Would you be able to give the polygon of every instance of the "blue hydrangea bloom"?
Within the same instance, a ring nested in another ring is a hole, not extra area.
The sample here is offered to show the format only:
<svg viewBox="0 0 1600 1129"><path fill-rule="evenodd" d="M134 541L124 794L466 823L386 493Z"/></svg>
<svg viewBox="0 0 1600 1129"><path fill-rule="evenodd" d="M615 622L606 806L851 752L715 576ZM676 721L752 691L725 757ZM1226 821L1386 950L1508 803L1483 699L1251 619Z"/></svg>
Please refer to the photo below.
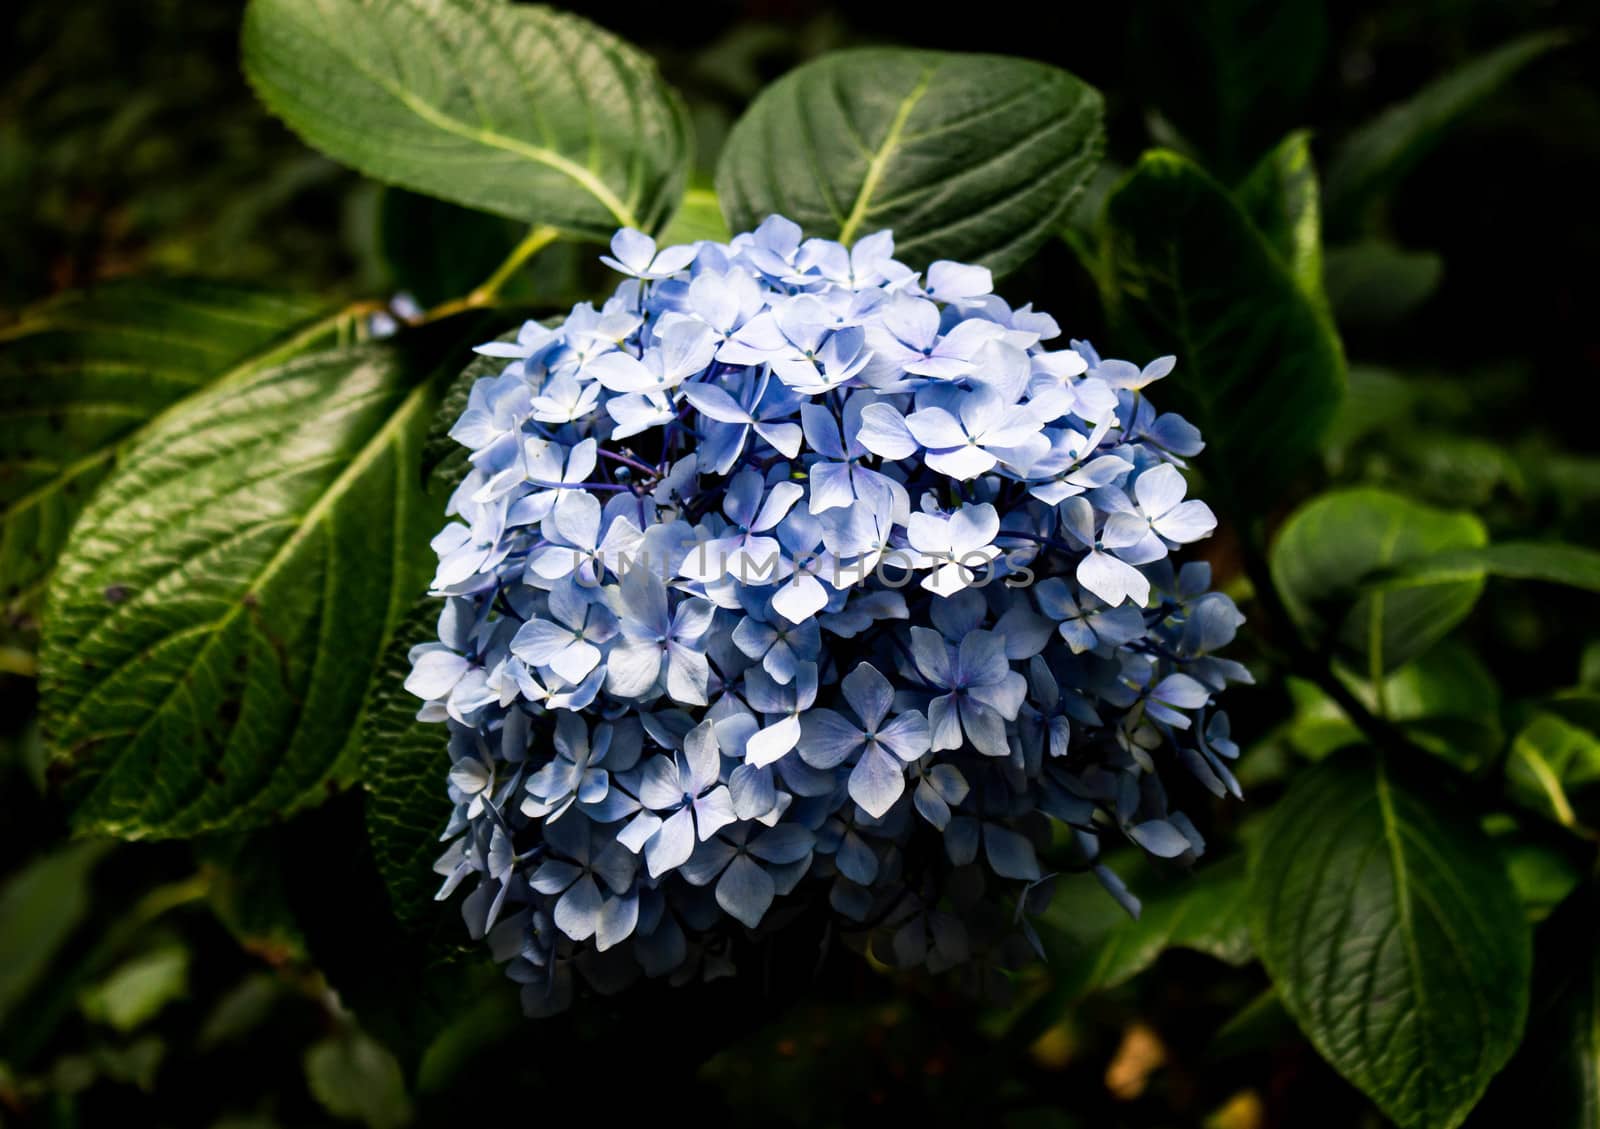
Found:
<svg viewBox="0 0 1600 1129"><path fill-rule="evenodd" d="M628 277L600 309L582 303L559 326L535 323L478 351L507 362L499 376L480 378L451 434L471 455L436 541L440 639L415 647L407 687L425 701L419 716L449 726L451 815L440 898L472 882L462 910L540 1014L568 1005L576 978L607 992L638 976L685 978L726 973L731 939L780 926L785 905L821 899L884 960L941 969L1012 943L1050 894L1041 848L1095 874L1134 913L1138 902L1098 859L1105 840L1123 837L1158 857L1193 858L1205 845L1192 823L1169 805L1159 771L1183 768L1218 796L1240 791L1228 765L1239 754L1214 697L1249 672L1219 654L1243 620L1200 562L1174 566L1171 553L1212 533L1216 519L1177 469L1203 446L1193 426L1152 406L1144 391L1175 363L1104 360L1084 341L1061 346L1053 318L995 296L987 269L938 261L922 276L896 261L888 231L843 248L776 216L728 242L661 248L641 232L619 231L604 262Z"/></svg>

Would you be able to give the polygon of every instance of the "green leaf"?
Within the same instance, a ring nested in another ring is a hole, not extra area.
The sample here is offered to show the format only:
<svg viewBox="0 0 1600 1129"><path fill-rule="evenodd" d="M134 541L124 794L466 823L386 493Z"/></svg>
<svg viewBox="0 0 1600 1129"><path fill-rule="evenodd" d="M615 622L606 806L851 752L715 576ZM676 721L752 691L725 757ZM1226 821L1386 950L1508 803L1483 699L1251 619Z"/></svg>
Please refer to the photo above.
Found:
<svg viewBox="0 0 1600 1129"><path fill-rule="evenodd" d="M1409 420L1416 405L1427 397L1427 389L1414 380L1388 369L1356 364L1349 367L1346 393L1333 422L1324 438L1324 450L1330 470L1337 472L1350 460L1352 449L1371 436L1387 436L1403 425L1410 432Z"/></svg>
<svg viewBox="0 0 1600 1129"><path fill-rule="evenodd" d="M1600 695L1593 688L1580 687L1559 692L1543 699L1538 703L1539 708L1581 728L1600 733Z"/></svg>
<svg viewBox="0 0 1600 1129"><path fill-rule="evenodd" d="M1375 202L1405 175L1443 137L1450 126L1491 95L1525 65L1568 39L1560 32L1539 32L1513 41L1462 66L1428 85L1408 100L1393 107L1346 138L1330 164L1325 188L1330 227L1344 233L1361 227Z"/></svg>
<svg viewBox="0 0 1600 1129"><path fill-rule="evenodd" d="M690 147L687 117L678 99L662 82L650 57L583 19L548 8L474 0L251 0L244 19L243 52L246 75L265 104L312 146L378 180L511 218L558 228L575 236L603 240L621 225L655 231L682 195Z"/></svg>
<svg viewBox="0 0 1600 1129"><path fill-rule="evenodd" d="M1197 462L1220 501L1232 508L1262 509L1315 450L1338 405L1344 385L1344 363L1340 343L1324 313L1227 193L1198 167L1173 153L1148 152L1108 201L1102 235L1102 293L1118 333L1119 351L1148 357L1171 352L1179 357L1177 371L1156 390L1163 408L1180 411L1201 429L1209 446Z"/></svg>
<svg viewBox="0 0 1600 1129"><path fill-rule="evenodd" d="M416 720L420 701L402 687L411 667L407 655L413 645L435 639L442 601L423 596L396 629L365 708L364 746L367 831L377 867L384 879L395 916L406 927L437 923L441 913L433 897L439 881L431 866L443 850L439 837L451 813L444 785L449 768L448 731L444 725Z"/></svg>
<svg viewBox="0 0 1600 1129"><path fill-rule="evenodd" d="M94 866L106 855L110 845L102 840L70 843L14 872L0 889L0 1025L9 1018L8 1013L25 997L90 910L89 876Z"/></svg>
<svg viewBox="0 0 1600 1129"><path fill-rule="evenodd" d="M398 189L388 189L383 192L379 215L379 240L394 286L413 295L425 309L468 294L493 273L524 235L524 226L515 221Z"/></svg>
<svg viewBox="0 0 1600 1129"><path fill-rule="evenodd" d="M1475 1129L1496 1129L1511 1125L1592 1127L1600 1123L1600 949L1594 942L1600 934L1600 889L1593 882L1573 894L1542 924L1537 935L1534 981L1527 1039L1495 1082L1470 1124Z"/></svg>
<svg viewBox="0 0 1600 1129"><path fill-rule="evenodd" d="M1459 1125L1521 1038L1528 999L1530 945L1523 913L1494 846L1480 830L1437 799L1437 779L1413 783L1386 760L1363 749L1326 760L1298 778L1270 814L1253 848L1250 903L1255 944L1289 1012L1324 1057L1404 1129L1447 1129Z"/></svg>
<svg viewBox="0 0 1600 1129"><path fill-rule="evenodd" d="M1241 1056L1280 1048L1296 1040L1295 1022L1285 1009L1277 991L1269 986L1220 1026L1208 1041L1206 1049L1206 1060L1221 1063Z"/></svg>
<svg viewBox="0 0 1600 1129"><path fill-rule="evenodd" d="M456 902L439 903L434 920L403 925L393 916L391 899L379 870L363 810L370 797L364 790L351 790L282 824L259 831L260 850L282 868L282 883L296 921L302 925L309 958L365 1029L399 1058L409 1077L427 1046L449 1023L471 1009L484 995L505 990L504 969L494 963L485 945L469 940ZM449 808L439 780L438 802Z"/></svg>
<svg viewBox="0 0 1600 1129"><path fill-rule="evenodd" d="M1336 646L1339 655L1364 673L1391 671L1426 651L1468 614L1485 583L1480 571L1390 591L1359 588L1369 574L1447 549L1482 546L1487 538L1481 522L1470 513L1436 509L1380 489L1357 488L1324 493L1300 508L1283 524L1272 547L1270 561L1273 579L1294 618L1315 644Z"/></svg>
<svg viewBox="0 0 1600 1129"><path fill-rule="evenodd" d="M306 1051L304 1065L308 1087L315 1098L335 1117L358 1121L370 1129L396 1129L411 1122L413 1112L405 1090L404 1080L398 1061L384 1046L359 1030L350 1029L322 1038Z"/></svg>
<svg viewBox="0 0 1600 1129"><path fill-rule="evenodd" d="M1060 877L1053 897L1036 924L1047 955L1048 988L1003 1021L1009 1038L1025 1042L1058 1023L1074 1003L1090 993L1114 988L1148 969L1166 950L1180 948L1204 953L1231 965L1245 965L1252 957L1245 903L1245 860L1243 854L1217 860L1207 858L1191 873L1176 874L1152 864L1145 855L1120 853L1106 861L1142 901L1140 918L1134 919L1087 873Z"/></svg>
<svg viewBox="0 0 1600 1129"><path fill-rule="evenodd" d="M219 922L236 938L242 947L280 966L306 957L303 930L295 919L279 862L272 856L259 831L233 834L208 835L191 841L191 848L204 870L207 903Z"/></svg>
<svg viewBox="0 0 1600 1129"><path fill-rule="evenodd" d="M1376 580L1377 586L1386 591L1490 574L1504 578L1545 581L1600 593L1600 552L1579 546L1553 542L1504 542L1491 545L1451 549L1407 562L1403 565L1380 575Z"/></svg>
<svg viewBox="0 0 1600 1129"><path fill-rule="evenodd" d="M1431 296L1439 284L1443 269L1442 258L1431 252L1409 252L1378 239L1328 249L1324 264L1324 284L1336 321L1345 326L1381 326L1401 321Z"/></svg>
<svg viewBox="0 0 1600 1129"><path fill-rule="evenodd" d="M1016 58L889 48L842 50L801 66L765 89L735 126L719 159L715 186L731 228L744 231L775 212L799 223L808 235L849 243L881 229L894 229L897 258L919 268L939 258L981 263L1002 274L1023 263L1057 227L1098 162L1103 147L1101 97L1095 90L1059 68Z"/></svg>
<svg viewBox="0 0 1600 1129"><path fill-rule="evenodd" d="M24 598L42 584L82 507L114 466L119 450L162 412L205 385L279 357L305 340L303 331L322 306L310 301L240 285L187 280L112 282L92 291L54 300L0 332L0 486L0 602ZM310 325L313 334L329 322Z"/></svg>
<svg viewBox="0 0 1600 1129"><path fill-rule="evenodd" d="M171 943L130 959L82 996L80 1004L86 1016L124 1033L130 1032L154 1017L168 1004L187 994L190 953L181 943Z"/></svg>
<svg viewBox="0 0 1600 1129"><path fill-rule="evenodd" d="M1448 639L1385 677L1380 696L1370 682L1338 669L1337 676L1363 704L1397 724L1414 743L1468 771L1474 771L1502 751L1504 736L1500 721L1500 691L1494 676L1468 647ZM1348 745L1362 743L1361 731L1332 699L1314 684L1291 676L1287 682L1296 713L1285 728L1285 738L1302 754L1315 760Z"/></svg>
<svg viewBox="0 0 1600 1129"><path fill-rule="evenodd" d="M1242 854L1216 861L1205 860L1195 872L1178 880L1122 875L1142 901L1140 918L1131 920L1092 880L1093 889L1082 891L1082 897L1101 897L1116 912L1100 917L1090 914L1087 921L1107 921L1107 928L1085 928L1082 899L1069 897L1067 888L1060 890L1041 920L1063 938L1073 939L1074 953L1060 964L1072 997L1115 987L1148 968L1167 949L1182 948L1201 952L1233 965L1244 965L1252 956L1246 908L1246 860ZM1127 868L1112 864L1120 875Z"/></svg>
<svg viewBox="0 0 1600 1129"><path fill-rule="evenodd" d="M287 982L274 972L253 972L220 997L211 1009L196 1037L196 1047L204 1053L231 1043L242 1043L264 1025L273 1011L290 994Z"/></svg>
<svg viewBox="0 0 1600 1129"><path fill-rule="evenodd" d="M1486 826L1492 835L1528 920L1533 923L1544 920L1575 888L1584 878L1582 870L1568 852L1557 848L1546 839L1536 838L1521 831L1509 816L1494 818L1502 827Z"/></svg>
<svg viewBox="0 0 1600 1129"><path fill-rule="evenodd" d="M1298 130L1265 155L1241 183L1236 194L1241 207L1280 258L1305 293L1316 303L1324 304L1319 187L1310 152L1310 133Z"/></svg>
<svg viewBox="0 0 1600 1129"><path fill-rule="evenodd" d="M663 245L673 245L706 240L725 243L731 236L715 191L709 188L690 187L680 206L659 238Z"/></svg>
<svg viewBox="0 0 1600 1129"><path fill-rule="evenodd" d="M427 583L437 510L423 501L418 453L436 404L441 355L453 359L463 326L444 323L392 341L303 356L187 400L148 433L90 505L66 549L49 594L41 660L42 714L77 830L159 838L257 826L317 801L352 777L363 696L392 629Z"/></svg>
<svg viewBox="0 0 1600 1129"><path fill-rule="evenodd" d="M1567 827L1600 829L1600 736L1553 713L1543 712L1536 714L1514 738L1505 771L1508 794L1519 803Z"/></svg>

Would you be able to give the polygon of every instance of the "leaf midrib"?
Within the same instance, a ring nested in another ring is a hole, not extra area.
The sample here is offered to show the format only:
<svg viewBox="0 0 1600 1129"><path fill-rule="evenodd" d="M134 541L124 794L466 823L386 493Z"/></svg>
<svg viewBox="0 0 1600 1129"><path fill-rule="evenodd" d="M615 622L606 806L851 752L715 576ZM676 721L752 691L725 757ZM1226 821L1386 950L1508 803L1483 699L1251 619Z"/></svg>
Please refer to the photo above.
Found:
<svg viewBox="0 0 1600 1129"><path fill-rule="evenodd" d="M937 65L923 67L911 91L902 98L883 141L870 160L863 181L851 210L841 227L838 241L848 246L852 243L871 206L871 200L886 169L899 147L901 135L915 107L930 87Z"/></svg>
<svg viewBox="0 0 1600 1129"><path fill-rule="evenodd" d="M227 629L249 605L250 598L259 592L296 553L343 495L388 445L389 441L411 423L413 413L428 401L431 382L424 380L411 390L389 417L295 523L295 528L233 601L228 611L207 625L194 625L209 635L184 670L193 670L205 657ZM137 727L128 732L127 743L131 745L168 709L174 696L186 684L182 676L172 679L171 687ZM115 776L117 766L113 765L96 789L98 791ZM69 726L81 711L75 711L64 720Z"/></svg>
<svg viewBox="0 0 1600 1129"><path fill-rule="evenodd" d="M491 148L501 149L558 171L589 193L624 227L639 228L639 221L628 206L601 180L589 169L570 160L555 150L525 142L493 130L472 126L438 109L364 63L360 57L345 49L336 34L330 34L329 43L333 50L349 62L352 68L389 94L397 102L422 120L441 130Z"/></svg>
<svg viewBox="0 0 1600 1129"><path fill-rule="evenodd" d="M1411 983L1420 1022L1415 1025L1416 1037L1420 1048L1419 1063L1426 1064L1432 1060L1428 1044L1429 1003L1423 975L1423 961L1417 941L1404 851L1385 764L1381 756L1375 762L1375 791L1379 807L1384 838L1389 853L1395 893L1397 919L1411 969Z"/></svg>

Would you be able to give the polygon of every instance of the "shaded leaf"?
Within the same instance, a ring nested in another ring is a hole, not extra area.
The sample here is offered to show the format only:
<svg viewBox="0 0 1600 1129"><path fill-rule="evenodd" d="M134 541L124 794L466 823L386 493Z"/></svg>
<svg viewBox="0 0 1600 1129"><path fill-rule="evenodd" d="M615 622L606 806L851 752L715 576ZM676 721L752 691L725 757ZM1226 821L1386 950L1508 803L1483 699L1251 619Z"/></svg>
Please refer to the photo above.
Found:
<svg viewBox="0 0 1600 1129"><path fill-rule="evenodd" d="M1296 130L1265 155L1240 184L1236 194L1241 207L1287 267L1304 292L1316 302L1323 303L1323 252L1321 242L1320 189L1310 151L1310 133Z"/></svg>
<svg viewBox="0 0 1600 1129"><path fill-rule="evenodd" d="M520 222L398 189L389 189L383 192L379 215L379 241L395 287L412 295L424 309L467 294L491 275L522 238L526 226Z"/></svg>
<svg viewBox="0 0 1600 1129"><path fill-rule="evenodd" d="M312 146L376 179L515 219L556 227L577 236L604 240L619 226L658 229L681 195L689 154L688 123L679 99L661 82L652 59L586 20L545 7L478 0L251 0L244 19L243 54L246 74L262 100Z"/></svg>
<svg viewBox="0 0 1600 1129"><path fill-rule="evenodd" d="M1544 920L1575 888L1584 878L1583 871L1569 854L1557 848L1546 839L1533 837L1520 831L1513 820L1503 815L1485 820L1528 919L1533 924ZM1494 827L1496 823L1508 825L1501 828Z"/></svg>
<svg viewBox="0 0 1600 1129"><path fill-rule="evenodd" d="M1508 794L1519 803L1569 828L1600 828L1600 736L1553 713L1543 712L1536 714L1513 740L1505 771Z"/></svg>
<svg viewBox="0 0 1600 1129"><path fill-rule="evenodd" d="M421 702L402 687L411 667L406 654L413 645L435 639L442 601L424 596L398 625L372 687L365 710L363 741L366 770L364 776L366 825L375 860L387 886L394 915L405 926L434 923L447 914L433 899L440 880L431 867L444 848L439 839L452 809L444 784L450 767L447 726L415 720Z"/></svg>
<svg viewBox="0 0 1600 1129"><path fill-rule="evenodd" d="M1443 273L1443 261L1436 253L1408 251L1378 239L1327 249L1324 264L1324 285L1335 319L1343 326L1371 326L1391 324L1403 320L1434 293Z"/></svg>
<svg viewBox="0 0 1600 1129"><path fill-rule="evenodd" d="M1100 94L1072 75L1049 65L1010 57L868 47L836 52L797 68L765 89L735 126L719 160L715 187L731 229L745 231L775 212L798 222L807 234L849 243L881 229L894 229L897 257L918 269L939 258L978 262L1001 274L1023 263L1056 228L1098 162L1103 146Z"/></svg>
<svg viewBox="0 0 1600 1129"><path fill-rule="evenodd" d="M1480 103L1528 63L1567 40L1563 33L1541 32L1517 39L1464 65L1426 86L1410 99L1391 108L1346 138L1330 163L1325 188L1330 227L1344 233L1360 226L1375 201L1397 182L1443 137L1449 127Z"/></svg>
<svg viewBox="0 0 1600 1129"><path fill-rule="evenodd" d="M1572 895L1541 925L1537 937L1533 988L1527 1040L1495 1082L1470 1124L1477 1129L1527 1123L1540 1126L1592 1126L1600 1123L1600 950L1594 943L1600 932L1600 890L1592 882Z"/></svg>
<svg viewBox="0 0 1600 1129"><path fill-rule="evenodd" d="M1507 578L1543 581L1600 592L1600 552L1579 546L1553 542L1504 542L1467 548L1454 548L1406 562L1376 579L1377 586L1384 590L1395 590L1488 574Z"/></svg>
<svg viewBox="0 0 1600 1129"><path fill-rule="evenodd" d="M1250 896L1254 941L1286 1007L1321 1054L1403 1128L1458 1126L1520 1040L1527 1006L1531 950L1524 918L1498 854L1484 834L1439 799L1436 780L1419 787L1387 761L1365 750L1352 750L1323 762L1298 778L1270 815L1253 847Z"/></svg>
<svg viewBox="0 0 1600 1129"><path fill-rule="evenodd" d="M1500 691L1493 675L1470 648L1448 639L1384 677L1381 700L1372 683L1341 669L1335 673L1362 703L1397 725L1415 744L1470 772L1500 753L1504 737L1500 719ZM1294 717L1284 727L1284 737L1302 754L1316 760L1348 745L1363 743L1362 732L1330 697L1313 683L1290 676L1286 684L1295 707Z"/></svg>
<svg viewBox="0 0 1600 1129"><path fill-rule="evenodd" d="M363 790L352 790L286 823L260 831L262 846L282 868L284 885L296 920L302 924L310 958L367 1031L398 1057L409 1077L428 1045L448 1023L474 1007L486 993L508 991L503 970L493 962L485 945L469 941L457 904L441 904L433 921L403 924L394 916L363 811L370 798ZM438 794L444 807L449 803L442 790Z"/></svg>
<svg viewBox="0 0 1600 1129"><path fill-rule="evenodd" d="M82 507L114 466L119 451L166 409L211 383L283 357L332 324L312 321L323 304L243 285L176 279L122 281L51 301L0 333L0 498L0 601L9 601L42 584Z"/></svg>
<svg viewBox="0 0 1600 1129"><path fill-rule="evenodd" d="M1206 1052L1208 1061L1221 1062L1237 1057L1279 1047L1296 1038L1295 1022L1285 1008L1279 994L1274 988L1268 987L1226 1021L1208 1041Z"/></svg>
<svg viewBox="0 0 1600 1129"><path fill-rule="evenodd" d="M1233 965L1247 964L1252 955L1245 901L1246 870L1243 854L1219 860L1206 860L1192 874L1176 879L1129 880L1143 903L1137 921L1118 910L1105 929L1085 928L1081 902L1061 889L1041 920L1065 938L1074 938L1076 951L1069 961L1061 961L1064 978L1074 996L1115 987L1148 968L1167 949L1183 948L1201 952Z"/></svg>
<svg viewBox="0 0 1600 1129"><path fill-rule="evenodd" d="M1471 513L1440 510L1380 489L1357 488L1327 492L1304 505L1283 524L1270 551L1272 576L1294 618L1316 645L1328 644L1363 673L1391 671L1419 655L1444 636L1471 610L1484 585L1479 571L1390 591L1359 587L1369 574L1447 549L1482 546L1487 538L1481 522Z"/></svg>
<svg viewBox="0 0 1600 1129"><path fill-rule="evenodd" d="M313 1096L335 1117L358 1121L370 1129L396 1129L412 1121L412 1110L399 1064L384 1046L359 1030L348 1029L319 1040L306 1050L304 1063L307 1083Z"/></svg>
<svg viewBox="0 0 1600 1129"><path fill-rule="evenodd" d="M1197 462L1220 501L1236 509L1259 509L1284 487L1288 476L1313 454L1338 405L1345 381L1341 346L1323 312L1223 188L1192 163L1170 152L1149 152L1108 201L1102 238L1104 299L1118 332L1119 352L1139 351L1141 357L1176 353L1179 367L1161 384L1162 405L1180 411L1201 429L1209 446Z"/></svg>
<svg viewBox="0 0 1600 1129"><path fill-rule="evenodd" d="M0 889L0 1021L6 1020L11 1009L23 999L48 968L53 958L88 913L90 900L89 877L94 865L109 851L109 843L89 841L68 844L13 872Z"/></svg>

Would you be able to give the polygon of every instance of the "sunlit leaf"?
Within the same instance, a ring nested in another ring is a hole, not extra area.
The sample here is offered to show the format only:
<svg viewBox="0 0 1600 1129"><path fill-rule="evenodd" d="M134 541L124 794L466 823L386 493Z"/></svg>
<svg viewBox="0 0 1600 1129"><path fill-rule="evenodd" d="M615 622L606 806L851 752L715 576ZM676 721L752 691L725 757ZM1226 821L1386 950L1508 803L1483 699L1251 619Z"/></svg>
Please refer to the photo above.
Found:
<svg viewBox="0 0 1600 1129"><path fill-rule="evenodd" d="M376 179L474 208L600 240L622 225L651 231L664 222L682 193L690 142L686 114L649 57L582 18L542 6L501 4L490 0L251 0L243 22L244 71L264 102L314 147Z"/></svg>

